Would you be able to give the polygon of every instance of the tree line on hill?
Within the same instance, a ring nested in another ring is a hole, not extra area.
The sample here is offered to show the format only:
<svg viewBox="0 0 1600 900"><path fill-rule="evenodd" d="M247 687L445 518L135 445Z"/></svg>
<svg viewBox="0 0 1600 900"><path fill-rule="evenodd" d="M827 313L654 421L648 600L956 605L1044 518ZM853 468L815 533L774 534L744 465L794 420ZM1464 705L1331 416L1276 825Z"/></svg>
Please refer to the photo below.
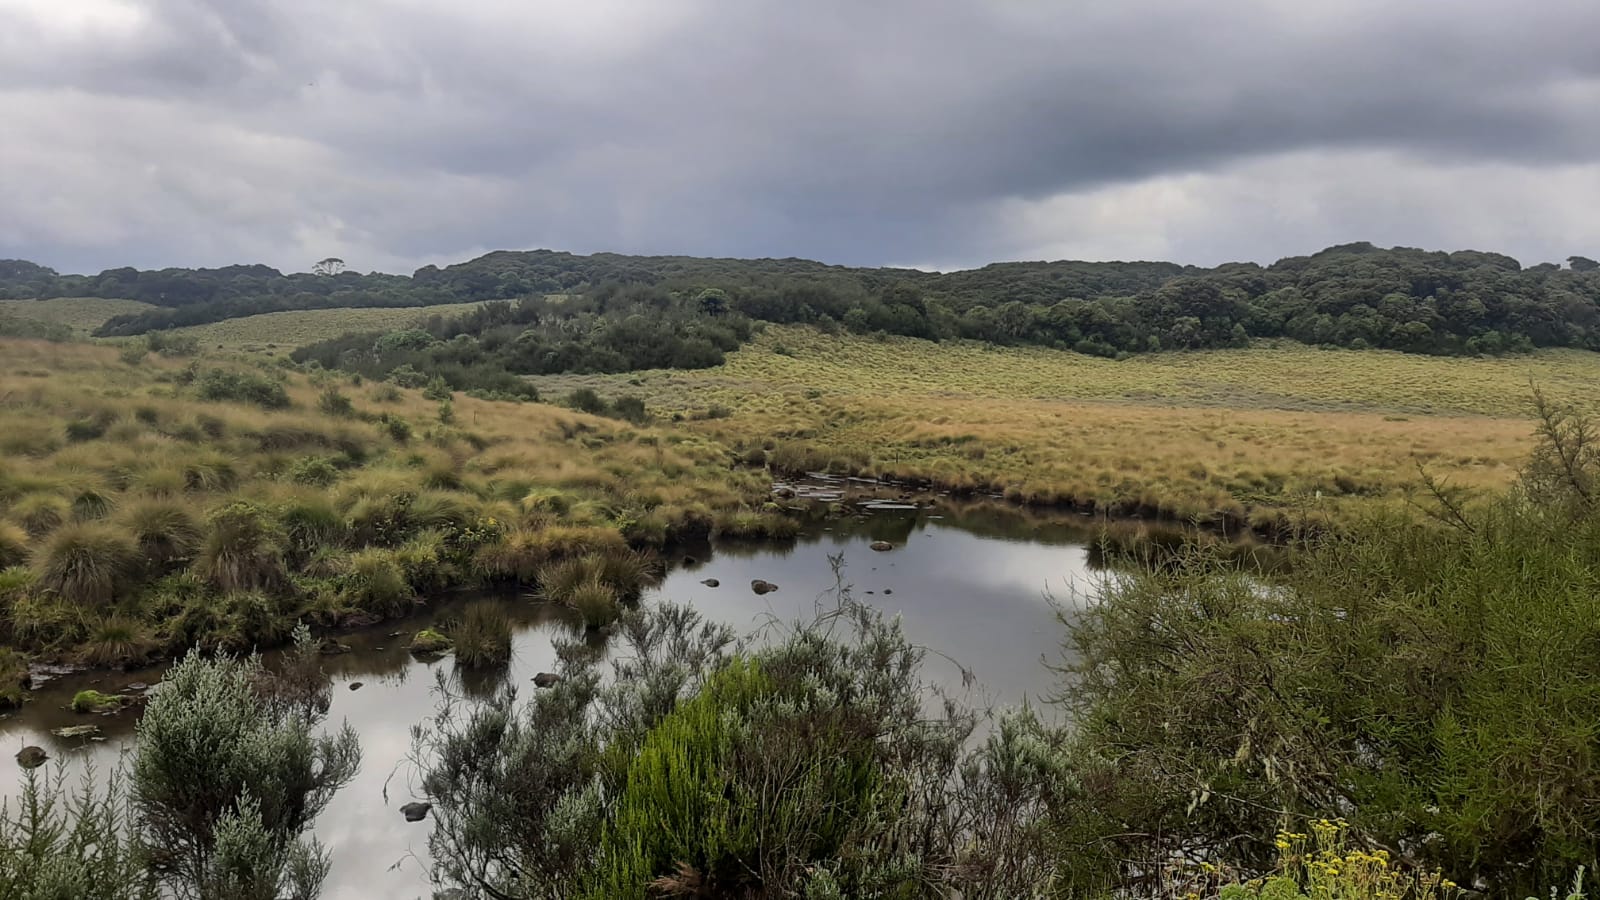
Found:
<svg viewBox="0 0 1600 900"><path fill-rule="evenodd" d="M1538 347L1600 348L1600 263L1574 255L1565 268L1551 262L1525 267L1509 256L1475 251L1437 252L1355 243L1263 266L1237 262L1208 269L1160 262L1008 262L949 274L885 268L848 268L795 259L746 260L500 251L442 269L429 265L408 276L354 273L286 275L265 266L233 266L219 269L109 270L96 276L64 275L24 261L0 261L0 297L98 296L140 299L159 308L112 318L98 332L101 336L125 336L278 310L338 307L402 307L504 300L508 308L425 329L446 342L464 335L499 346L513 325L527 326L522 349L506 354L518 371L612 371L665 362L686 367L715 364L731 330L742 342L749 330L733 321L804 323L859 332L1055 347L1108 357L1145 352L1241 346L1255 338L1288 338L1309 344L1448 355L1519 352ZM632 315L657 316L671 336L634 352L623 321Z"/></svg>

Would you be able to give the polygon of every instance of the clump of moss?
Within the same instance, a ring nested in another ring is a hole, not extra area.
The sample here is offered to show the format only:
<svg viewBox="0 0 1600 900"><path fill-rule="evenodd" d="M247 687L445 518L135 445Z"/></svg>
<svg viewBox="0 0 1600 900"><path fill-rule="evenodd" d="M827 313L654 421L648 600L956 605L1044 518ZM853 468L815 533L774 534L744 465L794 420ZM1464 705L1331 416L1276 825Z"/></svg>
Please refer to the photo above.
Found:
<svg viewBox="0 0 1600 900"><path fill-rule="evenodd" d="M120 709L123 704L123 698L91 689L78 692L73 698L70 705L72 711L82 714L111 712Z"/></svg>
<svg viewBox="0 0 1600 900"><path fill-rule="evenodd" d="M420 630L413 638L407 648L413 653L430 655L448 652L452 647L452 641L444 634L431 628Z"/></svg>

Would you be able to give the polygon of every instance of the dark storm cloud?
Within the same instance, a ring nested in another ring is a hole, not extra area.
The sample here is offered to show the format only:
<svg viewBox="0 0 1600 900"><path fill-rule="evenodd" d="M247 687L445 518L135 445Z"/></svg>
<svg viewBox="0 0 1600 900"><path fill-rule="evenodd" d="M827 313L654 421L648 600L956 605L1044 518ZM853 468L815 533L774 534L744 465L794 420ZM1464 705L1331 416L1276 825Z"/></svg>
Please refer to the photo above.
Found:
<svg viewBox="0 0 1600 900"><path fill-rule="evenodd" d="M1041 2L571 3L254 0L85 0L70 14L52 0L0 0L0 114L15 126L0 146L0 255L25 255L68 268L264 260L296 268L328 248L365 267L397 268L497 247L807 256L845 263L965 263L1046 251L1136 255L1149 251L1257 259L1400 230L1399 242L1502 240L1495 248L1556 257L1558 233L1503 224L1516 193L1485 193L1484 172L1513 180L1566 179L1572 190L1521 192L1562 224L1600 159L1600 56L1590 50L1600 14L1590 1L1377 3L1363 0ZM1082 234L1085 202L1135 236L1120 250ZM1289 229L1269 227L1260 198L1281 206L1298 196L1324 197ZM1385 205L1396 194L1415 198L1426 214ZM1169 214L1176 203L1195 221L1180 232ZM1281 247L1276 231L1313 244ZM1327 178L1351 182L1331 194Z"/></svg>

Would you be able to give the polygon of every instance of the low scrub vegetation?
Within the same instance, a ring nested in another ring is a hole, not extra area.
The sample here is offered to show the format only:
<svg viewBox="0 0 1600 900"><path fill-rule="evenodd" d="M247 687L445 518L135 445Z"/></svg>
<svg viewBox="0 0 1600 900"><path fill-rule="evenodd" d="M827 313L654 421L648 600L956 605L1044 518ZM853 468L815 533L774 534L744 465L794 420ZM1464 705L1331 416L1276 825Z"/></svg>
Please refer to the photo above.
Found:
<svg viewBox="0 0 1600 900"><path fill-rule="evenodd" d="M327 626L401 614L446 589L488 583L535 588L540 567L589 554L601 555L618 602L636 598L646 565L630 548L656 548L678 536L704 536L714 515L756 504L768 489L761 473L740 470L723 447L693 435L656 432L562 408L455 397L451 422L438 421L437 404L417 388L396 388L379 410L347 376L153 353L130 371L109 347L6 342L0 372L0 440L6 441L0 475L0 641L28 654L125 666L193 645L239 651L284 640L297 620Z"/></svg>

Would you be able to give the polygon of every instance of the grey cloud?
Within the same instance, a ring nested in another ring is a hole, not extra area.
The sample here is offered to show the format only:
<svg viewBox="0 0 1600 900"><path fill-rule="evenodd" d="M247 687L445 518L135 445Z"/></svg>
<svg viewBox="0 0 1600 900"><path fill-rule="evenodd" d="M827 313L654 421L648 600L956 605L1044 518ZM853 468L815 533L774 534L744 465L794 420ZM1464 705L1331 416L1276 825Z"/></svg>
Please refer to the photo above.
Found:
<svg viewBox="0 0 1600 900"><path fill-rule="evenodd" d="M0 153L0 251L67 267L234 262L250 255L297 267L319 240L348 256L394 267L497 247L807 256L852 264L1010 257L1050 243L1023 239L1001 218L1017 202L1035 202L1298 153L1397 152L1442 166L1501 164L1536 169L1600 163L1600 56L1591 51L1600 9L1583 2L1300 0L1207 4L1170 0L1095 0L1073 3L887 0L883 2L588 4L144 0L138 27L69 30L42 1L0 40L0 115L15 124ZM1232 193L1214 197L1205 247L1221 243L1239 257L1260 257L1258 229L1245 226ZM83 164L148 173L107 197L104 178L63 166L47 140ZM1342 210L1324 233L1339 241L1361 210ZM162 131L129 141L113 132L142 124ZM1423 236L1482 235L1423 223ZM124 227L81 224L100 208ZM1382 206L1371 206L1372 232L1389 230ZM7 209L42 218L7 223Z"/></svg>

